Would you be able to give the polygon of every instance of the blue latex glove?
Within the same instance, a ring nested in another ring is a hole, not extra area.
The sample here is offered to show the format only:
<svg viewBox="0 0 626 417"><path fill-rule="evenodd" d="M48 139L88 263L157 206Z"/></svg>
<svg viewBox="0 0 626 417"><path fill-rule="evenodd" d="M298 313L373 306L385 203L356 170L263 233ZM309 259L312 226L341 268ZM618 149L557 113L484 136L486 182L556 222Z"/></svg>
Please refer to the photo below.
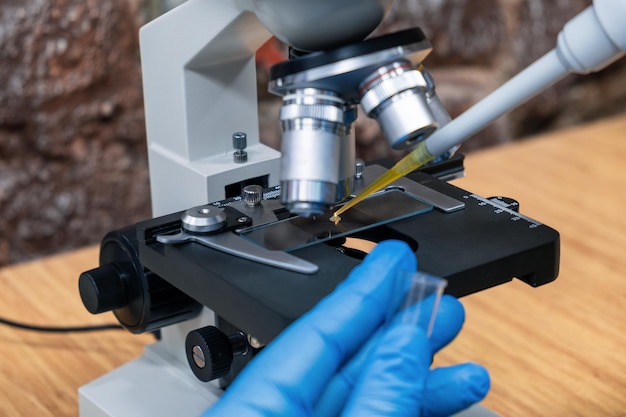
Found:
<svg viewBox="0 0 626 417"><path fill-rule="evenodd" d="M390 308L399 304L398 294L394 292L394 276L399 270L416 271L415 255L404 242L388 241L378 245L335 290L308 313L292 324L257 356L244 370L217 403L205 413L203 417L356 416L445 416L455 413L484 398L491 384L487 371L479 365L467 364L429 370L433 354L451 341L459 331L464 320L464 310L459 301L449 296L442 297L432 335L428 340L423 326L409 325L393 321L388 325L382 326Z"/></svg>

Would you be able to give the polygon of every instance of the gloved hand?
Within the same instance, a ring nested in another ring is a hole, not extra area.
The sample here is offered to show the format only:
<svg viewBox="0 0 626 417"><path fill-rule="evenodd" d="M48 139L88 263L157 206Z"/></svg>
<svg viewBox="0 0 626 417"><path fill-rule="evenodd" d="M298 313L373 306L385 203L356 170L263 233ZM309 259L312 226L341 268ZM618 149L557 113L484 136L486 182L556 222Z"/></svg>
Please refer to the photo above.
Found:
<svg viewBox="0 0 626 417"><path fill-rule="evenodd" d="M416 271L416 258L407 245L397 240L380 243L350 274L334 291L309 312L291 325L259 354L244 370L216 404L205 413L203 417L356 416L448 416L482 399L487 393L490 383L487 371L479 365L467 364L429 370L433 354L451 341L459 331L464 320L464 310L459 301L449 296L442 297L431 337L427 338L423 326L409 325L394 320L382 327L390 307L397 306L400 301L394 291L394 276L399 270Z"/></svg>

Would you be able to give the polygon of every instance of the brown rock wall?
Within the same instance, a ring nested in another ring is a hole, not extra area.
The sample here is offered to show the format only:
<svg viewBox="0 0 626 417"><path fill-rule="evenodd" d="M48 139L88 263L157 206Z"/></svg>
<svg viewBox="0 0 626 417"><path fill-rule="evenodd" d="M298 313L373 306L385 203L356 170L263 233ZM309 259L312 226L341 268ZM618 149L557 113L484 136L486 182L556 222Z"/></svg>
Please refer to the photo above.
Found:
<svg viewBox="0 0 626 417"><path fill-rule="evenodd" d="M108 231L149 215L149 199L140 74L137 56L137 27L132 8L127 1L67 0L48 1L32 0L3 1L0 7L0 265L96 242Z"/></svg>

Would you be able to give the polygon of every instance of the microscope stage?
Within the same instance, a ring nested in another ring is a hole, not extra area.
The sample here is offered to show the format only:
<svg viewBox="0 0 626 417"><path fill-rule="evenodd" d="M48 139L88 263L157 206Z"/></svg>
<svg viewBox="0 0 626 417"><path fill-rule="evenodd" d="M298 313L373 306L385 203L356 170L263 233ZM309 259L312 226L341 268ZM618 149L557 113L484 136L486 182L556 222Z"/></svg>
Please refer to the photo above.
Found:
<svg viewBox="0 0 626 417"><path fill-rule="evenodd" d="M273 249L282 242L291 255L317 266L317 273L305 274L263 264L207 247L197 242L164 244L157 241L158 235L180 229L181 212L137 224L139 255L142 265L197 301L213 310L217 315L263 343L269 342L288 325L307 311L334 288L362 260L359 251L341 245L346 237L373 242L389 239L405 240L413 249L418 259L419 269L448 279L447 293L460 297L518 278L535 287L553 281L558 276L559 254L559 237L558 232L513 210L501 200L483 198L424 173L415 173L403 179L404 183L392 191L410 194L418 200L413 214L391 215L382 222L373 221L371 227L356 227L344 236L325 239L316 239L320 235L318 223L308 229L298 226L299 218L283 220L262 227L279 234L285 221L295 223L287 226L287 237L270 239L271 232L256 238L258 244ZM397 198L385 193L378 196L378 212L385 213L385 199L396 207ZM310 243L291 245L290 239L298 240L293 231L310 235ZM460 203L447 211L437 200L442 199ZM213 203L213 206L231 205L232 201Z"/></svg>

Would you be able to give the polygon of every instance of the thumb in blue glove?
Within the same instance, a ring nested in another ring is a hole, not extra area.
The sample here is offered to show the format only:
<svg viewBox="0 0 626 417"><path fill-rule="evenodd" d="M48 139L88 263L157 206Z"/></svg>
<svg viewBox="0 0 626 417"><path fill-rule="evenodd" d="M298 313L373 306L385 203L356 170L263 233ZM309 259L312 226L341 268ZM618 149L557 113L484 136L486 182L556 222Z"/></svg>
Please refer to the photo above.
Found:
<svg viewBox="0 0 626 417"><path fill-rule="evenodd" d="M336 290L305 315L290 326L248 365L219 401L205 413L205 417L231 416L246 417L311 416L440 416L452 414L482 399L489 389L489 377L484 368L473 364L459 365L448 368L429 370L432 354L451 341L461 328L464 318L463 306L454 298L446 296L442 298L431 338L427 338L422 328L395 321L381 328L389 310L399 302L394 290L394 277L399 270L412 271L416 269L415 256L406 244L394 240L379 244Z"/></svg>

